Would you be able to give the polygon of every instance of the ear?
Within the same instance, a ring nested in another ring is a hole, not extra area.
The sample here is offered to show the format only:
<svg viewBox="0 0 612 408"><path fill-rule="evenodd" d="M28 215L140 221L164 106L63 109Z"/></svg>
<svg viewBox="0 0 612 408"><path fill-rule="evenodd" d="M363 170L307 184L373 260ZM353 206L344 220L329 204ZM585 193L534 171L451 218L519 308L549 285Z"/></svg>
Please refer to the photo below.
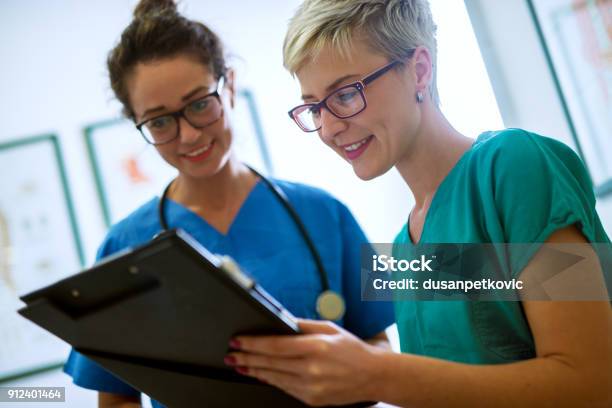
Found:
<svg viewBox="0 0 612 408"><path fill-rule="evenodd" d="M229 92L230 101L230 105L232 109L235 107L235 95L236 97L235 88L235 72L232 68L228 68L228 69L225 75L225 87Z"/></svg>
<svg viewBox="0 0 612 408"><path fill-rule="evenodd" d="M412 58L414 66L415 82L415 91L420 91L428 95L428 90L432 79L433 71L431 55L427 48L419 45L415 50Z"/></svg>

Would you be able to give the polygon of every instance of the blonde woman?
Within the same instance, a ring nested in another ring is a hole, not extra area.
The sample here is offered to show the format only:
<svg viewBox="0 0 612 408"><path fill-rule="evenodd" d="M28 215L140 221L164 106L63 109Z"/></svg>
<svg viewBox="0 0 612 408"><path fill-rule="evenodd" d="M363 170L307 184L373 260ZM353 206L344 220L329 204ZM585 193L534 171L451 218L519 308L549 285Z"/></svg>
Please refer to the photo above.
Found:
<svg viewBox="0 0 612 408"><path fill-rule="evenodd" d="M290 115L304 132L317 132L322 141L351 165L356 175L365 181L376 178L395 166L412 192L416 201L397 237L396 244L437 243L610 243L597 214L591 183L581 161L566 145L521 129L482 132L475 140L455 130L437 106L435 26L426 0L306 0L290 22L284 46L284 66L299 79L304 103L290 111ZM238 337L230 344L236 349L231 356L239 372L264 380L311 404L322 405L372 400L413 407L485 406L490 407L612 407L612 319L608 302L534 302L405 301L395 303L402 355L374 348L332 323L301 321L304 335L293 337ZM534 257L515 272L517 277L539 267ZM601 270L585 271L584 280L601 280Z"/></svg>

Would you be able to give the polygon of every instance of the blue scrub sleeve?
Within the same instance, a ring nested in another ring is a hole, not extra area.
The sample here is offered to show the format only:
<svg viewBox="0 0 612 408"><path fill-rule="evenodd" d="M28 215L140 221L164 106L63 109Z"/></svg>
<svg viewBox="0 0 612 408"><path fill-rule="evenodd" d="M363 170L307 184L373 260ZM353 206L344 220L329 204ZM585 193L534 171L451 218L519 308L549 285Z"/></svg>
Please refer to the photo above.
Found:
<svg viewBox="0 0 612 408"><path fill-rule="evenodd" d="M72 377L74 384L88 389L129 396L139 397L141 393L118 378L106 370L90 359L77 352L72 350L64 367L63 371Z"/></svg>
<svg viewBox="0 0 612 408"><path fill-rule="evenodd" d="M361 255L362 245L368 244L367 238L355 219L347 208L343 204L339 203L340 223L343 249L342 253L343 259L342 267L343 291L346 303L346 314L344 318L344 327L361 338L368 339L378 334L394 323L394 311L392 302L386 301L361 301L362 290L361 279Z"/></svg>

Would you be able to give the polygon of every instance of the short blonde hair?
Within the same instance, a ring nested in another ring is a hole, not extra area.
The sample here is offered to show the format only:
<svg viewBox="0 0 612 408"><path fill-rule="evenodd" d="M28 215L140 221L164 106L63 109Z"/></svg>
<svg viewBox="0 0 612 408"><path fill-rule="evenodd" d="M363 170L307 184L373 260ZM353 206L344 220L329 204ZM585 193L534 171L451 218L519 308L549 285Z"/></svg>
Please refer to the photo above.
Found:
<svg viewBox="0 0 612 408"><path fill-rule="evenodd" d="M381 53L391 60L404 61L412 56L416 47L423 46L430 52L432 60L432 80L428 89L435 104L439 103L436 79L436 67L437 47L435 35L436 29L427 0L305 0L290 21L283 48L284 67L293 75L305 64L306 60L315 58L325 46L330 46L337 50L342 57L348 57L354 36L359 35L373 51Z"/></svg>

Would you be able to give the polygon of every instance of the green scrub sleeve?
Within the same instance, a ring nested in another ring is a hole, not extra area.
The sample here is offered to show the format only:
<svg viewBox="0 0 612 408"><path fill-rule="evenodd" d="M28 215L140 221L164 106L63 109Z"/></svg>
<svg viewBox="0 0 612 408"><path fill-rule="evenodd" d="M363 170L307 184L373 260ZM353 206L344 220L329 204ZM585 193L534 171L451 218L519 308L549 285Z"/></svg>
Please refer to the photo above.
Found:
<svg viewBox="0 0 612 408"><path fill-rule="evenodd" d="M514 129L505 132L496 139L498 144L490 153L494 201L506 243L532 243L536 245L524 246L510 257L511 277L516 278L543 243L557 230L574 225L578 228L589 242L597 242L598 238L595 233L597 218L592 182L582 161L569 147L552 139L541 137L519 129Z"/></svg>

